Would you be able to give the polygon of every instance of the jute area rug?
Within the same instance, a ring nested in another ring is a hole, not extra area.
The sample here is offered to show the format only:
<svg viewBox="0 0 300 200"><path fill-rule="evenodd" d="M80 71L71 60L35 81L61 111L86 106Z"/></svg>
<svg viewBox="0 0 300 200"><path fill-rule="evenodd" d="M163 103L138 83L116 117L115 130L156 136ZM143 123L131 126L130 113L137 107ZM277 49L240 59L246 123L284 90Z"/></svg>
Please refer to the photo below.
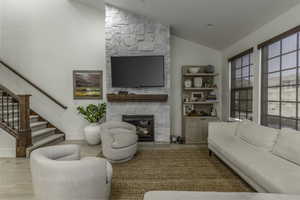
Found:
<svg viewBox="0 0 300 200"><path fill-rule="evenodd" d="M112 196L112 200L142 200L144 195L148 191L162 190L181 191L206 191L229 192L253 192L253 190L241 179L231 171L231 170L215 157L209 157L207 148L190 148L186 149L178 149L163 150L159 149L149 150L140 150L134 159L126 163L120 164L113 164Z"/></svg>

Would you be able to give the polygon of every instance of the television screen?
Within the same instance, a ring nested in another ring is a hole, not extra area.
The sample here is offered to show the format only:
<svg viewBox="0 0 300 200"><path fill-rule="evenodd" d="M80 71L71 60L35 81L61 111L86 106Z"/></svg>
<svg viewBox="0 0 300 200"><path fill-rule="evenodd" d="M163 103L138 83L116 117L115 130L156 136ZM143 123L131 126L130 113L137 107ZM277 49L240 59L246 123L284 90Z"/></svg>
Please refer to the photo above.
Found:
<svg viewBox="0 0 300 200"><path fill-rule="evenodd" d="M112 83L112 87L127 88L153 87L164 87L164 56L131 56L129 57L111 57L111 67Z"/></svg>

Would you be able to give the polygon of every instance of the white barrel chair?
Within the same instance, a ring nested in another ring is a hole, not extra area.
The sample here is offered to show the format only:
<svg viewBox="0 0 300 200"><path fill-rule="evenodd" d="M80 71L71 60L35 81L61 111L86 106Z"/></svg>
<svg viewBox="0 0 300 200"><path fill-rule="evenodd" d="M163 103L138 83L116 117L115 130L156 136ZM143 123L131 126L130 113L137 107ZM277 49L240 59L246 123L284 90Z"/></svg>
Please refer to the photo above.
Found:
<svg viewBox="0 0 300 200"><path fill-rule="evenodd" d="M100 129L101 131L102 148L103 156L111 162L114 163L119 163L128 161L132 159L136 153L138 144L138 137L136 133L136 127L130 124L125 122L110 121L102 124Z"/></svg>
<svg viewBox="0 0 300 200"><path fill-rule="evenodd" d="M80 147L77 145L63 145L59 146L54 146L37 149L31 153L30 162L34 192L37 199L42 200L108 200L110 197L112 174L112 165L106 160L101 158L91 157L80 159Z"/></svg>

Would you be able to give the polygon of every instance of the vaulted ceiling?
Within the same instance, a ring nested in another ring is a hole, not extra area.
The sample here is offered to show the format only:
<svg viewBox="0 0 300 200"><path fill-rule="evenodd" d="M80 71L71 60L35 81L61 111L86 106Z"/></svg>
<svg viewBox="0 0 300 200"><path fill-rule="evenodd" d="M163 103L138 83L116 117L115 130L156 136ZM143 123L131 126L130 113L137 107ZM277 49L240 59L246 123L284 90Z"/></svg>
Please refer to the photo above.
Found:
<svg viewBox="0 0 300 200"><path fill-rule="evenodd" d="M171 25L172 34L176 35L185 39L189 40L217 49L224 49L245 36L259 28L290 9L300 3L300 0L104 0L108 3L112 5L132 12L138 14L143 15L166 24ZM84 0L94 4L103 0Z"/></svg>

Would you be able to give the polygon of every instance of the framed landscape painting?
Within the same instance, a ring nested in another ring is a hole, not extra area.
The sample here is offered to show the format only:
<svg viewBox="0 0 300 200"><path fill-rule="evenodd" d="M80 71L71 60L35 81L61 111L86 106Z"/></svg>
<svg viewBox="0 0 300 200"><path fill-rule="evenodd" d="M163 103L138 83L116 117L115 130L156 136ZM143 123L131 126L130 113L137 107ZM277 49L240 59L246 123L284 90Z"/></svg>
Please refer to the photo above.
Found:
<svg viewBox="0 0 300 200"><path fill-rule="evenodd" d="M102 99L103 97L103 83L102 85L103 79L103 72L101 71L90 71L77 70L73 71L73 81L74 99Z"/></svg>

